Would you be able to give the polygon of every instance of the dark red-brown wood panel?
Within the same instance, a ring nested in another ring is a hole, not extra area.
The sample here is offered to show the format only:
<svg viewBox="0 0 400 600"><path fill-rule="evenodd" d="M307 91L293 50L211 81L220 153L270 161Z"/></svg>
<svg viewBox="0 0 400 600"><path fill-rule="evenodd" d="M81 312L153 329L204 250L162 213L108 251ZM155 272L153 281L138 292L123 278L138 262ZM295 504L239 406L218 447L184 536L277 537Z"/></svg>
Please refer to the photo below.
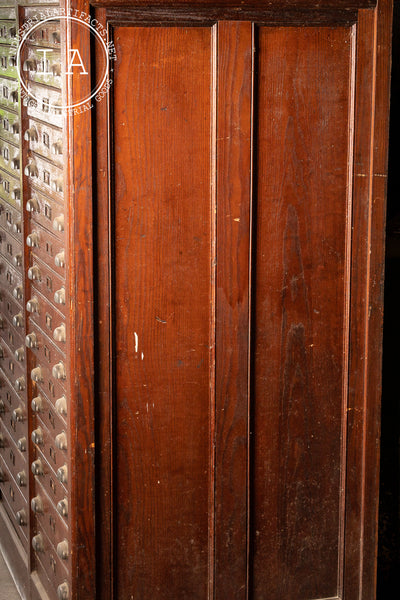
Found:
<svg viewBox="0 0 400 600"><path fill-rule="evenodd" d="M273 600L288 598L295 600L337 597L340 585L343 515L342 473L345 466L343 442L346 430L349 274L348 268L351 228L351 181L353 38L352 28L305 28L261 28L259 32L258 57L257 199L253 337L254 349L254 384L252 397L254 458L252 475L253 487L253 528L254 560L252 567L255 598Z"/></svg>
<svg viewBox="0 0 400 600"><path fill-rule="evenodd" d="M369 285L370 137L373 125L374 61L374 10L362 10L361 29L356 22L354 4L350 10L309 12L309 24L299 12L290 12L290 26L282 26L287 14L276 9L269 27L261 10L259 23L232 17L214 23L204 7L170 12L126 8L96 11L104 23L108 17L117 52L110 105L97 108L98 138L109 136L110 148L98 152L99 181L111 177L110 192L100 182L98 198L99 329L101 372L99 479L102 493L98 503L106 546L99 554L107 585L99 590L102 598L138 599L306 600L343 598L360 600L362 593L372 594L371 540L363 541L365 507L371 512L375 501L366 487L366 460L374 462L374 450L367 447L364 346L368 336L366 294ZM363 588L363 569L370 582Z"/></svg>
<svg viewBox="0 0 400 600"><path fill-rule="evenodd" d="M212 153L212 68L213 32L211 27L136 27L116 27L114 33L118 61L116 66L114 95L115 217L113 232L114 256L115 432L115 549L117 556L116 594L118 598L206 598L208 586L209 493L212 474L212 428L214 395L212 385L214 331L212 301L213 252L212 248L213 194L211 185Z"/></svg>

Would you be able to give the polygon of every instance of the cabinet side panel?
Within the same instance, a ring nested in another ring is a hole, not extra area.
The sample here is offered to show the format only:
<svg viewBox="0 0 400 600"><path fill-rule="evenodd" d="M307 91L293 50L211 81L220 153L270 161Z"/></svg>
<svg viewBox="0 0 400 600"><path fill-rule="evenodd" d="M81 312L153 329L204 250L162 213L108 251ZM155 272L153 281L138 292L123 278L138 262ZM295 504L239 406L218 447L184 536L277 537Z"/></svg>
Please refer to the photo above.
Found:
<svg viewBox="0 0 400 600"><path fill-rule="evenodd" d="M211 184L213 34L211 27L116 27L114 37L118 59L115 70L113 144L115 164L113 242L114 246L115 444L115 474L116 596L119 600L177 598L206 599L209 561L208 542L209 483L212 475L212 456L210 440L213 393L210 387L211 349L214 328L212 298L212 256L211 247L213 211Z"/></svg>
<svg viewBox="0 0 400 600"><path fill-rule="evenodd" d="M343 520L342 470L344 466L344 444L347 397L347 379L351 179L353 56L352 28L259 28L258 91L257 193L253 339L254 363L253 408L254 479L253 496L253 593L256 600L305 600L338 596L340 591Z"/></svg>

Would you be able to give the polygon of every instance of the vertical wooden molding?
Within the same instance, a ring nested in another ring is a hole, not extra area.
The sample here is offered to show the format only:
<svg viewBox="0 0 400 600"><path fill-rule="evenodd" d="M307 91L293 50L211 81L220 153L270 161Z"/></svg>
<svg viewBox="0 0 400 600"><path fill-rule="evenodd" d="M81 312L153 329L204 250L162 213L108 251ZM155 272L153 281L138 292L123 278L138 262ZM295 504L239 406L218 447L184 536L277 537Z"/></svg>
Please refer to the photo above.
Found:
<svg viewBox="0 0 400 600"><path fill-rule="evenodd" d="M347 417L349 406L349 361L350 337L351 278L352 234L353 222L352 218L353 196L354 144L355 94L356 72L356 52L357 30L356 25L353 25L351 35L351 63L349 73L349 116L348 129L349 133L348 140L348 179L347 202L346 229L345 270L345 304L343 330L344 336L343 346L344 350L343 389L342 437L341 464L341 496L338 567L338 594L341 599L343 595L344 581L345 533L346 485L347 430Z"/></svg>
<svg viewBox="0 0 400 600"><path fill-rule="evenodd" d="M345 569L344 597L371 600L375 599L379 452L381 369L381 349L383 290L385 208L386 181L390 51L392 0L381 0L376 10L360 10L357 28L357 60L355 122L352 264L352 283L350 325L351 329L349 393L346 504Z"/></svg>
<svg viewBox="0 0 400 600"><path fill-rule="evenodd" d="M366 410L365 437L368 442L365 448L364 520L363 531L364 542L363 553L363 599L367 598L370 589L375 599L376 581L379 495L379 458L382 340L384 283L385 245L386 200L390 82L390 48L393 4L393 0L379 0L376 11L377 15L375 69L373 142L371 146L373 169L371 173L370 196L369 257L368 338L368 369L366 373Z"/></svg>
<svg viewBox="0 0 400 600"><path fill-rule="evenodd" d="M212 49L211 54L212 59L211 76L211 113L210 117L211 135L210 195L211 199L211 212L210 219L211 227L210 238L211 242L210 255L210 280L211 284L210 311L210 339L209 343L210 353L210 428L209 432L210 442L210 470L209 493L209 546L208 550L209 564L208 599L215 600L215 580L216 506L216 446L215 442L216 426L216 305L216 279L217 249L216 242L217 220L217 125L218 103L218 38L219 32L217 24L212 27L211 40Z"/></svg>
<svg viewBox="0 0 400 600"><path fill-rule="evenodd" d="M218 124L217 147L217 298L216 374L216 560L215 599L220 600L243 600L247 597L248 581L248 501L249 433L248 429L249 383L249 321L250 245L252 173L253 23L223 21L218 23Z"/></svg>
<svg viewBox="0 0 400 600"><path fill-rule="evenodd" d="M67 350L67 371L70 375L69 396L70 453L68 475L71 510L70 515L71 537L71 598L82 600L93 600L96 596L95 558L96 551L94 459L95 455L94 418L94 395L93 262L92 176L92 145L91 111L67 116L67 133L69 137L66 204L66 235L70 259L66 292L69 309L69 338ZM84 33L84 29L73 23L66 29L71 48L78 48L85 65L91 65L91 56L89 34ZM90 75L88 82L74 78L72 89L68 89L69 100L90 95ZM85 0L78 0L73 3L73 8L89 14L91 5ZM70 6L70 0L66 0L61 6L67 10Z"/></svg>

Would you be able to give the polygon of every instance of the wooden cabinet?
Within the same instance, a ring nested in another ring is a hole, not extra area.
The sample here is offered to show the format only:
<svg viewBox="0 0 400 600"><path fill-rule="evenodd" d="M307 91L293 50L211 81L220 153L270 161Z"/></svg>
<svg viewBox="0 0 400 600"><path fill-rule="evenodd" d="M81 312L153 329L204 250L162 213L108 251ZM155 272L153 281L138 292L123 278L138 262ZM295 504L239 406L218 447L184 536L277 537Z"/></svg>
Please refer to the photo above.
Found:
<svg viewBox="0 0 400 600"><path fill-rule="evenodd" d="M374 599L378 473L380 373L391 7L389 0L328 0L321 5L307 0L271 0L264 2L154 2L101 0L91 3L74 0L71 11L47 22L49 42L57 44L61 73L51 65L46 97L52 107L59 76L61 93L60 123L36 116L44 101L19 109L27 132L19 148L26 180L22 180L22 244L27 241L18 281L32 316L22 313L22 328L40 344L28 349L27 395L21 406L26 412L24 436L29 440L26 457L25 535L10 521L5 497L2 515L3 548L25 590L26 598L89 600L293 600ZM34 210L28 185L37 169L40 181ZM46 410L38 409L36 387L51 387L42 391ZM51 231L41 206L53 207ZM35 9L21 5L17 11L19 20ZM38 51L34 47L27 53L27 72ZM33 95L41 76L31 76L29 86ZM0 272L5 299L10 295ZM50 159L49 182L43 177ZM37 238L46 243L32 251Z"/></svg>

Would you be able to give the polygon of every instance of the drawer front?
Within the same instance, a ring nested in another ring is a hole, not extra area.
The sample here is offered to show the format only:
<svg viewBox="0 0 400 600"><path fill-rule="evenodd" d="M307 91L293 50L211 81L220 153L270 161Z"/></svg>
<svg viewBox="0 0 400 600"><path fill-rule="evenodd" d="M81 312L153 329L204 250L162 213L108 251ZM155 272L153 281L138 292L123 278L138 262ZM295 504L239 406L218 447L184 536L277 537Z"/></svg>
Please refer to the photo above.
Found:
<svg viewBox="0 0 400 600"><path fill-rule="evenodd" d="M21 337L22 341L24 338L25 327L24 324L24 315L19 302L14 299L8 292L4 291L0 296L0 303L2 315L8 320L10 326L17 336ZM12 349L14 346L13 344L9 344Z"/></svg>
<svg viewBox="0 0 400 600"><path fill-rule="evenodd" d="M0 229L0 251L3 256L22 274L23 270L23 251L22 242L21 238L18 239L12 235L5 229Z"/></svg>
<svg viewBox="0 0 400 600"><path fill-rule="evenodd" d="M35 486L39 483L46 492L48 496L55 506L67 497L67 493L68 481L64 484L59 481L57 474L50 466L41 452L37 449L36 453L36 457L31 464L31 473L32 471L32 465L34 465L36 460L41 462L42 473L34 475L35 482Z"/></svg>
<svg viewBox="0 0 400 600"><path fill-rule="evenodd" d="M55 506L48 496L43 487L36 482L33 498L35 499L31 505L32 511L34 512L38 527L45 531L54 548L57 548L57 544L66 538L68 533L68 529L67 524L63 517L59 514Z"/></svg>
<svg viewBox="0 0 400 600"><path fill-rule="evenodd" d="M32 248L36 255L40 259L62 277L65 277L65 268L64 245L63 240L49 232L49 231L34 223L30 224L29 232L26 237L26 242L28 246Z"/></svg>
<svg viewBox="0 0 400 600"><path fill-rule="evenodd" d="M14 112L8 110L0 106L0 137L4 140L17 144L19 143L20 135L20 123L18 114Z"/></svg>
<svg viewBox="0 0 400 600"><path fill-rule="evenodd" d="M8 488L8 497L12 502L11 506L17 511L21 504L27 504L29 496L29 474L25 465L20 472L11 463L5 462L3 456L0 454L0 467L2 471L4 482Z"/></svg>
<svg viewBox="0 0 400 600"><path fill-rule="evenodd" d="M40 432L40 442L36 442L37 448L46 459L49 464L55 472L67 461L67 451L64 451L56 447L55 440L57 434L61 434L65 430L60 429L50 433L42 420L37 418L32 434L32 440L35 444L35 439L34 437L37 432Z"/></svg>
<svg viewBox="0 0 400 600"><path fill-rule="evenodd" d="M53 546L44 530L36 522L36 535L41 533L43 540L43 551L39 552L40 553L35 552L35 556L37 560L41 565L53 589L50 598L54 598L57 597L55 591L60 584L67 578L68 574L67 565L63 564L64 562L58 556L56 550Z"/></svg>
<svg viewBox="0 0 400 600"><path fill-rule="evenodd" d="M0 19L0 44L10 44L10 42L16 38L17 31L16 30L16 23L7 19ZM8 10L2 7L2 12ZM3 17L3 14L0 15ZM10 10L12 9L7 9ZM9 17L12 18L14 17Z"/></svg>
<svg viewBox="0 0 400 600"><path fill-rule="evenodd" d="M11 52L11 46L6 44L0 44L0 71L1 75L12 78L16 79L18 75L16 66L17 64L16 57L16 53Z"/></svg>
<svg viewBox="0 0 400 600"><path fill-rule="evenodd" d="M31 197L26 203L26 207L30 214L32 220L51 232L62 241L64 241L64 209L63 204L59 202L59 200L42 194L36 190L32 191ZM32 223L30 227L34 227Z"/></svg>
<svg viewBox="0 0 400 600"><path fill-rule="evenodd" d="M29 148L37 154L52 162L62 168L63 162L63 147L62 130L47 123L43 123L38 120L29 119L28 128L24 133L24 139L29 142Z"/></svg>
<svg viewBox="0 0 400 600"><path fill-rule="evenodd" d="M32 280L33 287L39 291L43 296L61 312L65 315L65 304L62 304L56 300L63 297L62 290L65 290L65 281L35 255L31 253L30 258L30 268L28 271L28 278Z"/></svg>
<svg viewBox="0 0 400 600"><path fill-rule="evenodd" d="M65 355L66 349L66 338L64 334L65 328L65 317L57 310L37 291L32 287L31 291L32 293L30 300L27 304L27 309L30 313L30 319L44 332L63 355Z"/></svg>
<svg viewBox="0 0 400 600"><path fill-rule="evenodd" d="M10 380L13 381L18 377L24 376L25 372L25 350L24 346L11 350L3 339L0 339L0 365L3 371Z"/></svg>
<svg viewBox="0 0 400 600"><path fill-rule="evenodd" d="M6 481L0 482L0 490L2 494L3 505L7 511L8 515L14 526L18 536L26 551L28 547L28 529L27 522L29 518L28 502L24 496L20 494L18 489L12 477L11 477L6 470ZM22 524L19 517L17 521L18 512L22 511L25 518ZM6 469L5 464L0 457L0 468L5 470Z"/></svg>
<svg viewBox="0 0 400 600"><path fill-rule="evenodd" d="M13 465L15 472L19 472L23 470L28 471L29 466L27 462L27 452L21 452L18 448L9 432L3 423L0 420L0 432L1 436L0 443L0 453L7 464Z"/></svg>
<svg viewBox="0 0 400 600"><path fill-rule="evenodd" d="M7 291L22 307L24 300L24 296L22 284L22 276L21 272L11 265L6 260L2 260L0 255L0 284L3 290Z"/></svg>
<svg viewBox="0 0 400 600"><path fill-rule="evenodd" d="M63 172L60 168L36 154L32 155L24 169L25 176L29 177L30 182L34 189L48 195L52 195L61 202L63 197Z"/></svg>
<svg viewBox="0 0 400 600"><path fill-rule="evenodd" d="M48 21L46 22L38 23L36 27L31 29L27 37L30 46L36 46L46 48L60 49L60 26L58 21ZM37 16L37 9L33 9L25 8L25 21Z"/></svg>
<svg viewBox="0 0 400 600"><path fill-rule="evenodd" d="M47 594L49 599L57 598L57 591L54 585L52 578L51 582L47 572L49 567L52 571L56 568L53 564L49 564L48 569L46 564L50 561L49 557L37 557L35 567L39 578ZM60 583L66 582L66 576L62 582ZM46 565L46 569L43 565L42 562Z"/></svg>
<svg viewBox="0 0 400 600"><path fill-rule="evenodd" d="M18 177L20 170L20 154L19 147L7 141L0 140L0 167L5 170Z"/></svg>
<svg viewBox="0 0 400 600"><path fill-rule="evenodd" d="M3 425L7 430L17 446L19 446L21 441L27 438L26 407L25 403L16 393L8 379L5 377L4 373L0 371L0 404L2 412L2 417ZM22 420L17 420L14 415L18 413L22 414ZM25 451L26 451L26 444L24 444Z"/></svg>
<svg viewBox="0 0 400 600"><path fill-rule="evenodd" d="M22 243L21 226L21 211L13 207L6 202L0 200L0 226L6 230L13 234L14 237Z"/></svg>
<svg viewBox="0 0 400 600"><path fill-rule="evenodd" d="M19 209L21 205L21 189L20 180L6 171L0 169L0 197L16 208Z"/></svg>
<svg viewBox="0 0 400 600"><path fill-rule="evenodd" d="M61 94L59 90L48 88L38 83L29 80L27 86L30 94L29 98L24 98L24 103L27 107L27 112L29 116L43 121L49 123L58 127L62 127L63 123L63 117L61 109L59 108L62 104Z"/></svg>
<svg viewBox="0 0 400 600"><path fill-rule="evenodd" d="M32 409L38 417L38 421L37 422L38 426L45 425L49 432L54 441L56 435L67 429L66 428L66 412L64 409L62 412L56 409L46 397L46 396L40 394L32 399L33 406ZM66 407L66 403L63 398L63 406Z"/></svg>
<svg viewBox="0 0 400 600"><path fill-rule="evenodd" d="M39 48L34 45L28 44L24 44L24 57L22 69L23 71L24 81L28 79L33 82L59 89L61 88L61 58L60 51L55 48Z"/></svg>
<svg viewBox="0 0 400 600"><path fill-rule="evenodd" d="M11 313L12 317L3 310L0 316L0 326L2 329L2 338L6 340L9 347L21 347L24 343L24 327L20 327L16 328L12 323L13 316L19 318L22 313L19 308L17 313L17 311ZM10 302L3 302L3 306L6 305L7 307L11 306Z"/></svg>
<svg viewBox="0 0 400 600"><path fill-rule="evenodd" d="M18 82L14 80L8 79L0 76L0 106L14 110L18 112L19 100Z"/></svg>
<svg viewBox="0 0 400 600"><path fill-rule="evenodd" d="M65 357L51 341L29 320L29 333L28 335L30 347L36 358L36 366L31 371L30 375L34 385L43 392L51 401L54 404L58 398L65 395L66 384L68 375L66 372L64 377L59 377L53 372L56 365L65 365ZM59 369L63 376L62 369Z"/></svg>

